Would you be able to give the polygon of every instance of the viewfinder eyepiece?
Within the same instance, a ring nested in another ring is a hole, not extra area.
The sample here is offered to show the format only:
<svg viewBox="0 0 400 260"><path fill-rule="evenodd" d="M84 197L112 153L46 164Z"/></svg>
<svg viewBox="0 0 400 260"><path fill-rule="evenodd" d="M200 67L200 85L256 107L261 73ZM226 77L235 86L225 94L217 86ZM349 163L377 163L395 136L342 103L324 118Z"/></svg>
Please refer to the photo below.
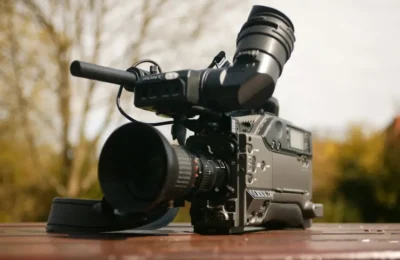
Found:
<svg viewBox="0 0 400 260"><path fill-rule="evenodd" d="M245 22L240 31L237 38L237 48L235 58L252 53L260 52L269 55L278 63L279 69L279 76L281 73L285 64L290 57L294 47L295 38L294 33L294 26L290 19L283 13L275 9L264 6L254 6L251 11L246 22Z"/></svg>

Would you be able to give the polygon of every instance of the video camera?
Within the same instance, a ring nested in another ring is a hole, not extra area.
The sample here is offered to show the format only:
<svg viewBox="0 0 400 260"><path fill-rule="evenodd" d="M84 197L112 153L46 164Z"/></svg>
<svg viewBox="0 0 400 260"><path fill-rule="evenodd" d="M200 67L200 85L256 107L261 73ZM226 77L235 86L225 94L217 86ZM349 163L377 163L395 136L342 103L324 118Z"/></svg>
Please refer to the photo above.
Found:
<svg viewBox="0 0 400 260"><path fill-rule="evenodd" d="M245 227L253 226L267 228L306 228L311 226L312 218L323 216L323 205L312 203L312 133L279 117L279 102L272 96L278 79L294 48L294 26L288 17L279 11L266 6L253 6L247 20L242 27L237 38L237 46L232 65L226 58L224 52L220 52L205 70L182 70L163 73L156 61L142 60L125 71L100 66L75 60L69 69L74 76L120 85L117 100L117 107L131 122L121 126L108 137L100 153L98 168L98 179L105 198L101 201L90 201L54 198L47 227L48 232L99 232L137 228L154 229L166 226L173 220L179 208L190 202L190 218L195 232L202 234L230 234L243 232ZM121 92L125 90L134 93L134 106L173 120L159 123L145 123L137 121L125 113L119 103ZM171 145L167 139L155 126L172 124L171 131L173 139L178 141L179 145ZM148 71L136 67L143 62L149 62L153 64ZM190 130L195 134L186 139L186 129Z"/></svg>

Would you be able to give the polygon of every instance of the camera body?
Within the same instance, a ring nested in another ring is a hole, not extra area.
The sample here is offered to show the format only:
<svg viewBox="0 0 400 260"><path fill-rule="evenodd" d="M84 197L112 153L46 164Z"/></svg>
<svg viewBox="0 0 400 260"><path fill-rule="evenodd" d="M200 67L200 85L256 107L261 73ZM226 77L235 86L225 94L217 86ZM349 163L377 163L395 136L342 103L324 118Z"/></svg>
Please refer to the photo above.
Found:
<svg viewBox="0 0 400 260"><path fill-rule="evenodd" d="M230 124L226 124L228 134L202 135L195 135L188 138L186 145L187 149L205 154L207 158L214 158L218 163L212 166L228 172L229 179L224 186L210 189L210 194L204 197L195 195L191 201L190 217L195 232L205 234L227 234L241 232L248 226L257 226L269 228L280 228L284 227L303 228L310 227L313 218L323 216L323 205L312 203L312 136L310 132L300 128L281 118L271 113L260 112L255 114L231 117Z"/></svg>
<svg viewBox="0 0 400 260"><path fill-rule="evenodd" d="M202 234L230 234L243 232L245 227L282 228L288 227L306 228L311 226L312 218L323 216L323 205L312 203L312 133L279 117L279 102L272 96L278 79L294 48L294 27L289 18L278 10L262 6L254 6L238 35L233 64L226 60L224 52L220 52L205 70L182 70L163 73L157 63L147 71L137 68L136 64L126 71L117 70L83 62L75 61L71 64L71 73L75 76L121 85L117 100L118 109L130 122L118 128L109 136L101 150L98 167L98 179L105 198L100 202L76 202L80 205L91 205L73 212L77 223L62 216L71 214L71 201L54 200L47 230L95 230L99 232L135 228L159 228L167 225L175 216L178 208L184 206L186 201L191 202L190 215L194 232ZM134 102L135 107L174 119L173 121L149 124L137 121L126 114L118 104L122 89L135 93ZM171 134L178 141L179 145L173 145L154 126L172 123ZM186 139L186 129L190 130L195 134ZM83 218L88 220L84 224L80 223Z"/></svg>
<svg viewBox="0 0 400 260"><path fill-rule="evenodd" d="M202 119L196 121L196 125L184 125L196 133L187 139L183 147L190 154L202 155L204 163L195 174L206 180L200 180L198 185L200 192L195 192L184 197L184 199L191 202L190 216L195 232L206 234L226 234L243 232L245 227L254 226L270 228L293 227L307 228L311 226L312 218L323 216L323 205L312 203L312 133L278 116L279 105L277 99L269 98L258 110L241 110L229 113L223 117L217 117L204 113ZM187 70L144 76L135 84L135 106L168 117L184 114L190 117L200 113L193 108L205 104L198 95L199 82L208 82L208 86L221 86L231 90L240 87L249 77L253 77L263 64L253 62L247 65L245 70L230 67L210 71ZM254 52L253 61L257 59L258 52ZM222 94L216 96L220 102ZM219 109L216 104L213 109ZM212 85L209 81L215 81Z"/></svg>

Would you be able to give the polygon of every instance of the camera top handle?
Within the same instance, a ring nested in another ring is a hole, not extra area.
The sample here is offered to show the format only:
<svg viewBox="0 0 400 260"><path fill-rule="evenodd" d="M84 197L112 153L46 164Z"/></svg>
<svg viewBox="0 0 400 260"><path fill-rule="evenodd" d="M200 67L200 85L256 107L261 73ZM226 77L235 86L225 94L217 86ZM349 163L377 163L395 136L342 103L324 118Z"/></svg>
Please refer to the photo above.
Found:
<svg viewBox="0 0 400 260"><path fill-rule="evenodd" d="M139 76L135 73L130 72L111 68L93 64L76 60L71 63L70 67L70 71L73 76L89 79L120 85L132 85L138 80Z"/></svg>

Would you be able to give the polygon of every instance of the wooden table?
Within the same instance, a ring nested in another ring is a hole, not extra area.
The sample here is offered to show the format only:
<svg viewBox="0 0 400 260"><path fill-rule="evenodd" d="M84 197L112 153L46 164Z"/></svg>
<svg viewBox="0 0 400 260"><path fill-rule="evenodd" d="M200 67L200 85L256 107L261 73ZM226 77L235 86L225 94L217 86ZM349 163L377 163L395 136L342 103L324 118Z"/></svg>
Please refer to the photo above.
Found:
<svg viewBox="0 0 400 260"><path fill-rule="evenodd" d="M76 236L49 234L45 233L44 224L2 224L0 228L0 259L70 259L70 258L115 260L120 259L133 260L156 259L200 259L205 260L220 259L350 259L400 259L400 224L315 224L310 230L288 230L253 232L241 235L221 236L204 236L192 234L189 224L175 224L161 230L137 233L132 231L98 236L81 235Z"/></svg>

